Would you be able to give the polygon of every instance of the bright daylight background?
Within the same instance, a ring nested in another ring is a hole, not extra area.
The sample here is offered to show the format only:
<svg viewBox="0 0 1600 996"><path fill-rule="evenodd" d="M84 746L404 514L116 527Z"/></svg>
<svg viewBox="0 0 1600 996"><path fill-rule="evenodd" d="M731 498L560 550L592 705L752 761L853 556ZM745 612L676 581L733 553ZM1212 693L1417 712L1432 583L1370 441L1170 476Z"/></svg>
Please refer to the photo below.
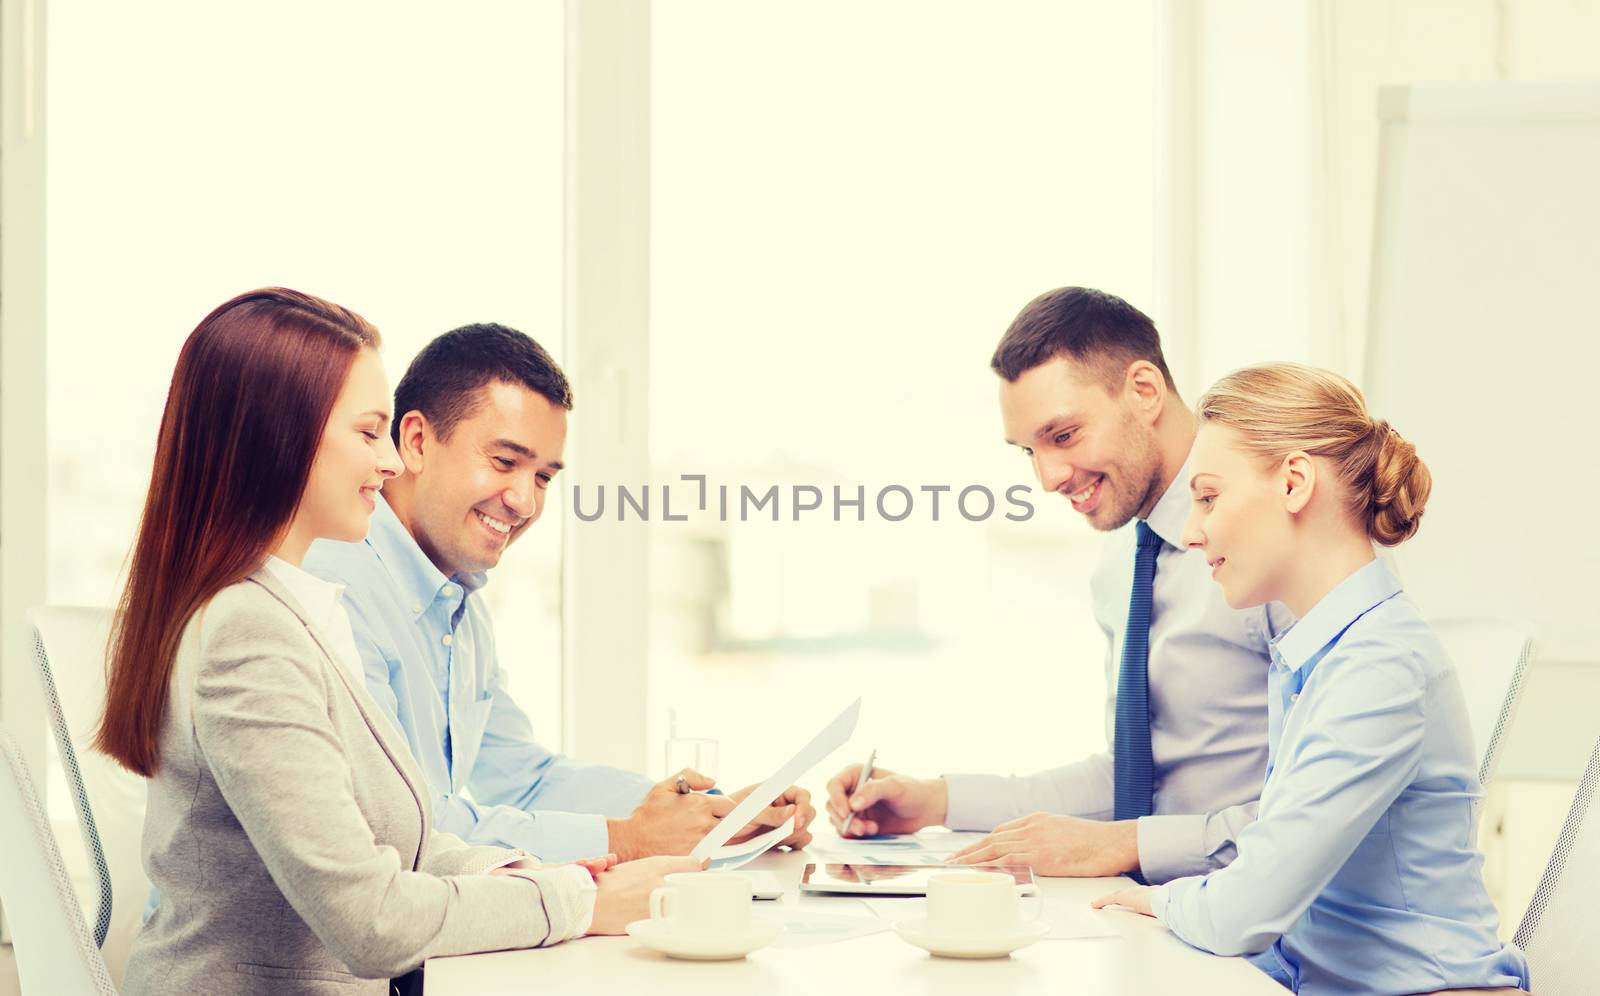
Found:
<svg viewBox="0 0 1600 996"><path fill-rule="evenodd" d="M755 781L854 696L867 697L861 727L848 752L806 780L817 791L835 766L875 747L884 766L916 772L1039 769L1103 747L1104 643L1089 614L1086 577L1101 542L1059 499L1034 493L1032 521L968 523L949 508L954 489L1032 484L1027 462L1003 444L987 357L1014 313L1039 291L1075 282L1115 291L1157 318L1186 398L1231 367L1268 358L1307 360L1359 375L1365 340L1381 85L1422 81L1600 79L1600 3L1595 0L1218 0L805 3L658 0L651 6L650 316L648 403L652 482L705 473L713 486L952 486L939 523L919 508L906 522L654 522L648 605L623 605L614 625L649 628L644 767L660 776L667 733L717 739L724 781ZM507 322L563 356L564 4L491 0L455 5L289 0L267 8L175 0L147 5L50 3L47 39L48 581L42 602L110 605L142 501L166 388L179 344L208 309L246 288L283 283L348 304L382 328L391 384L429 338L467 321ZM562 523L570 513L564 489L496 571L487 590L512 688L547 744L562 745ZM1491 848L1491 888L1511 894L1535 881L1572 790L1561 780L1507 789L1546 795L1485 826L1532 828L1507 859ZM575 667L636 674L619 661L580 660Z"/></svg>
<svg viewBox="0 0 1600 996"><path fill-rule="evenodd" d="M1070 281L1102 286L1146 304L1151 292L1152 10L1145 4L1021 3L984 11L903 3L812 7L802 20L778 5L659 3L654 11L651 432L656 481L701 471L725 482L904 485L1029 484L1028 464L1002 443L987 355L1012 315L1038 291ZM190 1L150 9L56 6L50 26L50 602L109 604L137 520L170 370L182 340L209 308L242 289L280 282L354 307L382 329L391 383L428 338L464 322L495 319L525 330L562 357L562 18L560 4L478 3L436 18L413 8L303 4L320 31L306 34L289 14L244 22L228 7ZM669 708L683 734L718 738L725 776L756 780L850 697L868 696L859 742L879 742L885 763L920 769L1044 765L1102 744L1102 643L1088 614L1084 576L1099 541L1063 505L1037 497L1034 521L969 523L953 512L950 493L938 524L918 513L904 523L659 524L653 531L650 773L657 773ZM547 742L560 743L559 525L565 503L554 500L486 588L515 692ZM996 696L982 710L966 707L974 681Z"/></svg>
<svg viewBox="0 0 1600 996"><path fill-rule="evenodd" d="M52 4L49 37L48 297L50 493L48 601L60 604L112 604L141 506L170 375L181 343L206 312L236 293L273 283L304 290L349 306L380 327L391 387L419 348L437 334L470 321L498 321L529 332L561 360L563 34L560 4L495 2L461 5L445 17L385 5L289 3L257 18L229 5L186 0L149 6ZM512 685L544 734L559 743L559 528L544 526L511 550L487 591L503 646L510 648ZM566 503L554 495L545 515L559 523Z"/></svg>
<svg viewBox="0 0 1600 996"><path fill-rule="evenodd" d="M654 15L651 444L657 482L703 472L711 483L821 487L826 508L801 521L657 523L653 541L649 745L661 744L673 709L680 734L719 738L729 779L758 779L857 694L867 697L856 744L877 746L883 766L924 772L1038 768L1103 746L1103 642L1089 615L1085 577L1101 541L1060 500L1033 493L1033 520L967 522L951 506L962 486L1034 484L1026 459L1003 443L989 354L1012 316L1039 291L1068 282L1099 286L1149 306L1151 275L1154 24L1150 5L1036 2L976 7L902 2L811 6L803 19L781 6L753 4L658 4ZM832 520L832 486L873 496L887 484L952 486L934 523L926 494L906 522Z"/></svg>

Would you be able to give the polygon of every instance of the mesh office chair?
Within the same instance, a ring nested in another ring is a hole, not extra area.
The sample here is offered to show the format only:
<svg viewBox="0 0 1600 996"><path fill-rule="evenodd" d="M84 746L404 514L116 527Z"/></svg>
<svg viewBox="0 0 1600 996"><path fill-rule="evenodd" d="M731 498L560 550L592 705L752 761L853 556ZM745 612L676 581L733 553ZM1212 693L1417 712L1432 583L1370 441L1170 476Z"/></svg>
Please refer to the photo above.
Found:
<svg viewBox="0 0 1600 996"><path fill-rule="evenodd" d="M1597 741L1544 875L1516 933L1514 942L1527 954L1534 991L1541 996L1587 996L1600 989L1600 944L1595 943L1596 882L1600 882L1600 813L1595 805L1600 778L1600 741Z"/></svg>
<svg viewBox="0 0 1600 996"><path fill-rule="evenodd" d="M108 608L47 607L31 610L34 658L65 779L71 795L95 885L92 930L114 980L121 980L130 946L139 929L151 888L142 866L140 849L146 794L145 780L89 747L104 701L104 654L113 614Z"/></svg>
<svg viewBox="0 0 1600 996"><path fill-rule="evenodd" d="M0 846L0 900L6 908L22 992L69 996L117 996L115 987L88 926L61 857L51 825L14 737L0 726Z"/></svg>

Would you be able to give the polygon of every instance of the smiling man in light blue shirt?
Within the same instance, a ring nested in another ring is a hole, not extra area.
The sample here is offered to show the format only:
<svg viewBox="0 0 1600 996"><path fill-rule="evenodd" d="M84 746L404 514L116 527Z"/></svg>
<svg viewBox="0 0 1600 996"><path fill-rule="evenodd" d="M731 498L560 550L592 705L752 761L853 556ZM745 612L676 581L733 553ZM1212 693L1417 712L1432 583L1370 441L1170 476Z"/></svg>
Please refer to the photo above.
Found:
<svg viewBox="0 0 1600 996"><path fill-rule="evenodd" d="M505 548L539 518L547 489L561 469L572 390L558 366L530 337L500 325L472 325L442 335L418 354L397 387L393 435L406 471L386 484L364 543L316 542L304 564L309 571L342 585L370 692L406 739L433 793L434 824L471 842L521 848L551 863L615 853L624 861L656 854L686 854L750 789L724 796L682 789L710 789L712 782L693 773L656 783L634 772L577 762L539 744L526 714L508 694L494 632L480 591ZM785 843L801 847L814 812L805 791L791 787L734 840L795 817L797 830Z"/></svg>

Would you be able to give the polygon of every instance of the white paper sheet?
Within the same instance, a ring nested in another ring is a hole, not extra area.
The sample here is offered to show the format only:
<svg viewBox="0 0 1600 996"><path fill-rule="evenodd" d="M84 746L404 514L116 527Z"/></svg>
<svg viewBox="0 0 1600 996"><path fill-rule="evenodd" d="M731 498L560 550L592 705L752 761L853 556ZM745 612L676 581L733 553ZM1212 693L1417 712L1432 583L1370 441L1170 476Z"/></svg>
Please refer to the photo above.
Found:
<svg viewBox="0 0 1600 996"><path fill-rule="evenodd" d="M911 847L918 848L926 846L923 840L916 834L899 834L895 835L880 835L863 838L840 837L830 842L844 849L864 847L870 848L887 847Z"/></svg>
<svg viewBox="0 0 1600 996"><path fill-rule="evenodd" d="M729 844L718 848L711 856L710 870L730 870L740 867L774 847L794 832L794 816L790 818L768 832L738 844Z"/></svg>
<svg viewBox="0 0 1600 996"><path fill-rule="evenodd" d="M944 865L950 856L987 835L975 832L934 831L874 838L826 838L809 846L806 850L824 863L864 863L910 865Z"/></svg>
<svg viewBox="0 0 1600 996"><path fill-rule="evenodd" d="M821 850L808 846L807 853L817 858L819 863L834 864L858 864L933 866L946 864L949 855L918 850L874 850L862 849L849 851Z"/></svg>
<svg viewBox="0 0 1600 996"><path fill-rule="evenodd" d="M803 907L779 906L758 909L754 915L756 919L783 923L786 929L773 946L784 948L806 948L848 940L889 930L891 924L877 917L826 912Z"/></svg>
<svg viewBox="0 0 1600 996"><path fill-rule="evenodd" d="M701 860L710 857L753 818L827 756L848 742L854 731L860 712L861 700L859 698L825 727L787 763L761 784L707 834L693 849L691 856Z"/></svg>
<svg viewBox="0 0 1600 996"><path fill-rule="evenodd" d="M1066 940L1124 936L1113 924L1112 917L1095 911L1082 902L1059 899L1045 899L1037 917L1050 924L1051 928L1044 940ZM858 900L884 921L891 924L900 920L927 917L927 899L915 897L863 898ZM1024 898L1022 902L1022 916L1027 918L1033 917L1038 899Z"/></svg>
<svg viewBox="0 0 1600 996"><path fill-rule="evenodd" d="M1091 908L1081 900L1071 900L1048 898L1040 917L1051 924L1051 932L1045 936L1047 940L1081 939L1103 937L1121 937L1125 935L1115 926L1115 916Z"/></svg>
<svg viewBox="0 0 1600 996"><path fill-rule="evenodd" d="M877 917L891 924L898 921L907 919L925 917L927 910L926 898L919 897L898 897L868 898L856 897L858 902L862 903Z"/></svg>

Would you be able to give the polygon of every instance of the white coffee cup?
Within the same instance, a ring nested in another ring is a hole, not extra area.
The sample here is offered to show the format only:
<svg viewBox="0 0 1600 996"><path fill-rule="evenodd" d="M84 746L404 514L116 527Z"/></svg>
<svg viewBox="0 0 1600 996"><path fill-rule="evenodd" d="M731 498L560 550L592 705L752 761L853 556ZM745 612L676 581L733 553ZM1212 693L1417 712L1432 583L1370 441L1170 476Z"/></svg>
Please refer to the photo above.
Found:
<svg viewBox="0 0 1600 996"><path fill-rule="evenodd" d="M747 930L752 922L753 883L748 876L725 872L696 871L669 874L664 878L667 884L652 891L649 902L650 917L684 933L706 935L728 935Z"/></svg>
<svg viewBox="0 0 1600 996"><path fill-rule="evenodd" d="M927 926L932 931L964 936L1016 929L1023 922L1017 884L1012 875L1000 872L972 870L941 873L930 877L927 890Z"/></svg>

